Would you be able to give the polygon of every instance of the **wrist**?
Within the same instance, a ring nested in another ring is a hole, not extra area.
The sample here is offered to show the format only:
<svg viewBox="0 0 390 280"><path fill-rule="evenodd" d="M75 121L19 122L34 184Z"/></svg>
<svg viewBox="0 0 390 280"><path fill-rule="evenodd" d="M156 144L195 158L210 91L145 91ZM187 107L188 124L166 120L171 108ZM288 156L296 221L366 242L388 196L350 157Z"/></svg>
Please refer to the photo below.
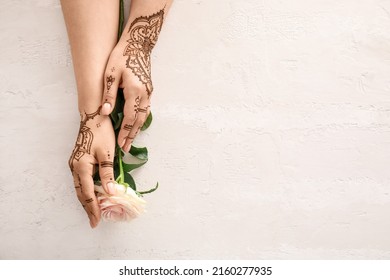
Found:
<svg viewBox="0 0 390 280"><path fill-rule="evenodd" d="M79 95L78 106L78 110L80 114L81 115L90 114L96 112L99 108L99 112L100 114L101 104L101 96L95 98L91 98L91 96L88 101L88 97L90 96L85 96L83 97Z"/></svg>
<svg viewBox="0 0 390 280"><path fill-rule="evenodd" d="M89 128L93 128L106 127L107 125L111 126L112 124L111 120L110 115L102 115L100 111L102 107L98 107L98 108L92 111L84 111L80 112L80 122L86 122L87 120Z"/></svg>

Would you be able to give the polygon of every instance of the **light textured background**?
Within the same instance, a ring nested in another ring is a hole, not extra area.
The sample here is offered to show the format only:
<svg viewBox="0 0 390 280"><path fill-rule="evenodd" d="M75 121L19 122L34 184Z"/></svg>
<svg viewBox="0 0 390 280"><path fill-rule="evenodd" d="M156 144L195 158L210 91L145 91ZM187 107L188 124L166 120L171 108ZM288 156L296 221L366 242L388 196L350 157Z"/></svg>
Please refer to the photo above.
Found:
<svg viewBox="0 0 390 280"><path fill-rule="evenodd" d="M160 191L147 196L148 212L130 224L102 224L95 230L90 229L85 215L76 198L67 164L77 133L79 122L72 65L66 32L59 3L55 0L1 0L0 17L0 90L1 94L0 129L0 259L213 259L294 259L298 258L361 259L386 259L390 257L390 75L390 1L378 0L261 0L175 0L153 55L153 72L155 91L152 103L154 123L135 143L149 147L151 161L134 175L141 186L147 188L159 181Z"/></svg>

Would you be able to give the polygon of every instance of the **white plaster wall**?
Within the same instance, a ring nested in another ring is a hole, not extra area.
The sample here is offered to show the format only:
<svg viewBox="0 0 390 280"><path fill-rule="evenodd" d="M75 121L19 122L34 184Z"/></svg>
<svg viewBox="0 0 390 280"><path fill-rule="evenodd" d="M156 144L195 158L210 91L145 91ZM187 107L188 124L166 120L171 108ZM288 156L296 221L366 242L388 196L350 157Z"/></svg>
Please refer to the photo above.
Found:
<svg viewBox="0 0 390 280"><path fill-rule="evenodd" d="M390 257L390 1L386 0L180 0L174 2L153 56L153 74L155 86L152 108L155 117L152 126L135 141L149 148L150 162L134 174L140 186L147 188L159 181L161 189L147 197L148 213L129 224L102 224L95 230L90 229L85 215L76 198L67 164L78 130L79 116L77 112L75 84L66 32L59 3L55 0L1 0L0 17L0 89L1 95L0 118L0 259L295 259L299 258L318 259L386 259Z"/></svg>

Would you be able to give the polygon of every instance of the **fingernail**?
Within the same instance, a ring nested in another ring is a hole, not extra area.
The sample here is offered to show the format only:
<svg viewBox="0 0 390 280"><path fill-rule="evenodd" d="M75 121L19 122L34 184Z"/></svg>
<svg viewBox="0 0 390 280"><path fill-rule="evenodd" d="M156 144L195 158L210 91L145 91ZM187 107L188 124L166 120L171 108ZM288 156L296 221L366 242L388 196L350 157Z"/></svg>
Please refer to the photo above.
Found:
<svg viewBox="0 0 390 280"><path fill-rule="evenodd" d="M108 103L104 103L104 104L101 111L103 115L107 115L109 114L111 109L111 105Z"/></svg>
<svg viewBox="0 0 390 280"><path fill-rule="evenodd" d="M96 225L91 219L90 222L90 226L91 228L95 228L96 226Z"/></svg>
<svg viewBox="0 0 390 280"><path fill-rule="evenodd" d="M124 139L121 144L120 146L122 149L126 141L126 139Z"/></svg>
<svg viewBox="0 0 390 280"><path fill-rule="evenodd" d="M115 190L114 185L112 182L108 182L110 183L107 183L107 187L109 192L109 194L115 194Z"/></svg>

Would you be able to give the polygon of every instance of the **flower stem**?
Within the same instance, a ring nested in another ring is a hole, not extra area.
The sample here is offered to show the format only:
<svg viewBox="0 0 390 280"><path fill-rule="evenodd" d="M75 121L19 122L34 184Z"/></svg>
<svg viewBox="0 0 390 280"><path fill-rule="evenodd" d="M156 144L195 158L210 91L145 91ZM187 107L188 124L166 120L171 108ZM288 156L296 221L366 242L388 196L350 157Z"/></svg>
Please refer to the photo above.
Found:
<svg viewBox="0 0 390 280"><path fill-rule="evenodd" d="M119 178L119 182L117 183L121 184L124 184L124 174L122 158L122 152L118 145L117 147L118 161L118 162L120 173Z"/></svg>

